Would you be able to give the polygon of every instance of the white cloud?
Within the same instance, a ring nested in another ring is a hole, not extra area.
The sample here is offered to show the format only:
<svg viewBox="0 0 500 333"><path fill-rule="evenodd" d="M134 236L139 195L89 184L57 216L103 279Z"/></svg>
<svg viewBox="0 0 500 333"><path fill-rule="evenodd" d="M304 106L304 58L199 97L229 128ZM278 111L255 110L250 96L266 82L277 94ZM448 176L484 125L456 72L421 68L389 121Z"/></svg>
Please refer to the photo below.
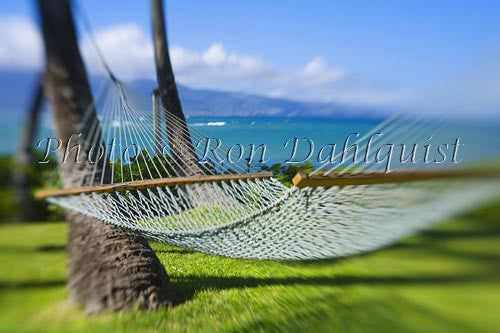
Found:
<svg viewBox="0 0 500 333"><path fill-rule="evenodd" d="M334 82L339 80L343 77L344 73L341 69L333 68L329 68L324 58L318 57L310 61L304 68L300 73L303 77L303 79L312 84L322 84Z"/></svg>
<svg viewBox="0 0 500 333"><path fill-rule="evenodd" d="M116 72L119 78L126 80L144 78L153 78L155 74L154 67L154 60L153 47L150 39L140 27L135 24L119 24L96 32L94 36L94 40L101 51L105 60L110 66L112 71ZM104 68L97 52L90 38L86 37L80 44L81 51L90 72L95 74L100 73L104 73Z"/></svg>
<svg viewBox="0 0 500 333"><path fill-rule="evenodd" d="M174 44L170 49L173 67L178 81L193 87L236 91L303 100L367 104L382 104L394 102L402 97L397 91L378 88L361 80L356 80L341 68L331 67L323 57L315 57L300 68L284 68L267 62L256 56L229 51L220 43L212 43L206 50L200 51L190 50ZM121 80L155 79L153 44L150 36L134 23L109 26L95 32L94 38L108 64ZM40 35L32 21L25 18L10 17L0 21L0 67L19 68L40 68L42 61L42 45ZM93 74L103 74L104 70L94 46L88 36L83 37L80 46L88 71Z"/></svg>
<svg viewBox="0 0 500 333"><path fill-rule="evenodd" d="M199 52L191 51L179 46L172 46L171 51L172 63L177 76L180 82L197 84L212 81L235 80L250 80L271 74L272 68L257 57L230 52L227 51L221 43L212 43L205 51Z"/></svg>
<svg viewBox="0 0 500 333"><path fill-rule="evenodd" d="M22 68L34 69L40 67L42 63L42 45L40 35L38 30L32 22L24 18L16 17L0 17L0 67L6 67L15 69Z"/></svg>

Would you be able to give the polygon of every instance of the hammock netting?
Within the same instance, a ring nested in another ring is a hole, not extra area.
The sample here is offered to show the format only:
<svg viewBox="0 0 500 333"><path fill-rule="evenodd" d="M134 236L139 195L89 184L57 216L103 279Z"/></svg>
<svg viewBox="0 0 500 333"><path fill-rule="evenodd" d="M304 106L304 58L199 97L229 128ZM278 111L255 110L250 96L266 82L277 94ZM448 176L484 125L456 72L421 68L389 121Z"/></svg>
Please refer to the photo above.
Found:
<svg viewBox="0 0 500 333"><path fill-rule="evenodd" d="M274 177L236 178L225 181L216 180L147 186L132 186L148 180L205 175L247 174L254 171L243 161L239 163L220 163L211 157L203 164L180 163L165 146L175 144L179 152L193 153L198 157L204 153L195 144L208 138L194 127L185 127L183 123L160 105L159 101L142 95L124 83L111 79L96 93L95 102L82 117L83 150L95 146L116 147L102 150L94 149L94 156L103 154L105 163L86 161L70 182L78 188L94 190L47 197L49 202L159 241L207 253L238 258L293 260L319 259L353 255L385 246L447 217L467 210L494 198L499 192L499 179L463 178L367 185L297 187L284 185ZM417 114L392 116L357 140L360 148L357 154L363 154L371 134L381 131L387 134L373 143L379 146L392 142L424 145L431 134L436 142L452 143L457 134L467 133L466 143L462 158L465 163L394 163L394 169L419 169L464 167L466 161L482 162L494 158L498 152L491 142L500 142L498 133L484 131L474 124L448 120L446 116L431 119ZM317 168L312 174L347 176L369 171L383 171L386 165L375 161L354 161L351 152L343 165L327 163ZM183 142L168 142L168 125L193 143L194 151L187 145L179 147ZM100 185L126 183L132 185L118 190L98 191ZM123 156L128 146L129 158Z"/></svg>

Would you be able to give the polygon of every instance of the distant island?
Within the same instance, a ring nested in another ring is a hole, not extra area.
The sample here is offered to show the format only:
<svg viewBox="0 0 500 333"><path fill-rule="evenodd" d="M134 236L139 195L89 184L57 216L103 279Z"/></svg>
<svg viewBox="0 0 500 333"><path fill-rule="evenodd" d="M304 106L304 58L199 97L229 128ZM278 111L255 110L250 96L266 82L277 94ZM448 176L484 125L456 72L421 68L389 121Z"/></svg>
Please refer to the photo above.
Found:
<svg viewBox="0 0 500 333"><path fill-rule="evenodd" d="M379 109L373 107L357 106L333 103L321 103L296 101L280 98L274 98L250 94L202 89L195 89L179 84L179 93L186 116L221 117L241 117L312 118L369 119L381 119L387 116L390 112L389 110ZM37 74L33 72L23 71L0 71L0 89L3 97L0 101L0 112L24 112L23 107L27 105ZM137 80L130 83L134 88L145 95L149 95L155 85L154 80ZM102 78L95 77L90 80L96 85Z"/></svg>

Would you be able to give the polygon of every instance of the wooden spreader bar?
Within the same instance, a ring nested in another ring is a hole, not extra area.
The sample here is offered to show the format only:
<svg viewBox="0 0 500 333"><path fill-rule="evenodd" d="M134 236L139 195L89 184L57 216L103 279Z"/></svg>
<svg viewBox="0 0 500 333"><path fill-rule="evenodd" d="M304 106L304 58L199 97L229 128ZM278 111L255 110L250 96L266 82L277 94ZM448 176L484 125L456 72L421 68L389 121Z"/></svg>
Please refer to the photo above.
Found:
<svg viewBox="0 0 500 333"><path fill-rule="evenodd" d="M211 182L225 182L233 180L242 180L262 178L269 178L273 176L273 174L269 172L264 173L242 174L232 174L210 175L198 176L180 177L164 178L126 182L113 184L64 189L58 189L42 190L35 192L35 199L44 199L48 197L57 197L82 194L113 192L123 192L129 190L134 190L152 188L160 186L171 186Z"/></svg>
<svg viewBox="0 0 500 333"><path fill-rule="evenodd" d="M459 169L457 170L403 170L386 173L382 171L368 172L351 172L342 174L332 173L327 175L317 174L310 176L300 172L295 175L292 181L295 186L301 188L306 187L364 185L410 182L445 179L462 178L500 178L500 170L487 170ZM242 180L262 178L269 178L274 175L270 172L266 173L213 175L164 178L147 180L133 181L121 183L65 189L55 189L35 191L35 199L44 199L48 197L57 197L82 194L114 192L123 192L129 190L137 190L157 187L160 186L171 186L211 182L221 182L235 180Z"/></svg>
<svg viewBox="0 0 500 333"><path fill-rule="evenodd" d="M326 187L333 186L364 185L411 182L443 179L464 178L500 178L500 170L481 170L463 169L451 170L403 170L386 173L382 171L368 172L351 172L342 174L334 173L333 172L327 175L320 174L316 174L309 176L303 173L297 173L292 180L293 184L299 188L306 187L317 187L322 186Z"/></svg>

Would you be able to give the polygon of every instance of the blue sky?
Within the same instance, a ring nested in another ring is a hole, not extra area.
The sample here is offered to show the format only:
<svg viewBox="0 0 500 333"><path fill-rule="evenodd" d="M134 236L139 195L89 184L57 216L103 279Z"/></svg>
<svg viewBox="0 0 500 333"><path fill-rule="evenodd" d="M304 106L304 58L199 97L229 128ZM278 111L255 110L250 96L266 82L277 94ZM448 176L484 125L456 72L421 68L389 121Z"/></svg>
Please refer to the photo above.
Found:
<svg viewBox="0 0 500 333"><path fill-rule="evenodd" d="M500 1L421 0L417 1L236 1L217 0L208 1L170 0L167 5L170 45L177 48L173 57L175 70L180 81L191 86L227 90L233 90L299 99L333 101L366 104L404 104L442 85L466 68L474 66L496 50L500 41ZM147 63L151 54L141 53L140 48L146 48L150 34L149 17L149 1L80 0L91 21L102 47L126 79L149 78L153 72ZM33 18L34 9L30 0L3 1L0 7L0 19L15 18ZM121 32L123 41L136 46L135 58L127 58L121 50L106 49ZM83 52L89 60L91 72L95 58L89 50ZM145 61L134 70L125 67ZM3 62L0 56L0 66L9 67L8 59ZM119 53L125 58L120 66ZM126 36L136 36L129 42ZM82 48L86 37L82 35Z"/></svg>

